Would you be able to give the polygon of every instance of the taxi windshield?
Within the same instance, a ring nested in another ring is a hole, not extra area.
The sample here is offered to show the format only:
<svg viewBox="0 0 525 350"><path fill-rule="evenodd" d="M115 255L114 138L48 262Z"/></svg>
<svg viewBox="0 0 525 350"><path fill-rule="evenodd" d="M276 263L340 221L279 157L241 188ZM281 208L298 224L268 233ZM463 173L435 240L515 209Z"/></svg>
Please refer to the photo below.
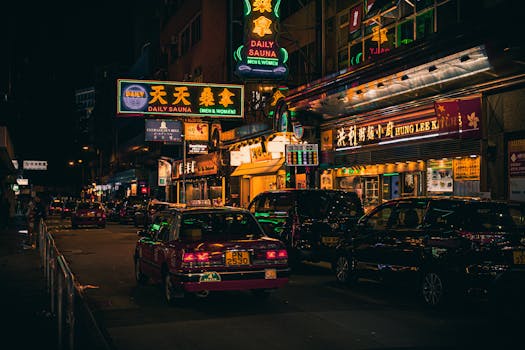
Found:
<svg viewBox="0 0 525 350"><path fill-rule="evenodd" d="M193 241L197 240L202 241L208 241L220 239L233 240L256 239L264 235L254 218L249 213L235 212L219 213L189 213L183 216L181 226L180 237L183 241L186 240Z"/></svg>

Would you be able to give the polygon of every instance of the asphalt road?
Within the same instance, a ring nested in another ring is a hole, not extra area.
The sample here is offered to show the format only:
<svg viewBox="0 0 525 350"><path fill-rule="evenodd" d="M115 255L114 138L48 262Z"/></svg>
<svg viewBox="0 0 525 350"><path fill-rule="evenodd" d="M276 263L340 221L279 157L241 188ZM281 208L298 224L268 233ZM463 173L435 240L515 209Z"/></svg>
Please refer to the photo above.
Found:
<svg viewBox="0 0 525 350"><path fill-rule="evenodd" d="M352 287L338 285L326 264L305 264L294 273L288 285L275 293L266 302L255 299L250 293L234 292L211 294L206 298L191 298L174 307L165 305L160 286L150 285L137 287L134 278L132 257L137 236L137 227L108 223L105 229L91 228L69 229L67 221L51 220L49 226L58 247L67 259L74 274L85 289L85 294L97 320L109 337L113 348L120 350L148 349L195 350L216 348L223 349L399 349L506 349L522 348L521 331L525 325L522 311L515 310L493 313L486 302L474 300L455 305L444 311L429 311L420 304L416 295L411 289L364 281Z"/></svg>

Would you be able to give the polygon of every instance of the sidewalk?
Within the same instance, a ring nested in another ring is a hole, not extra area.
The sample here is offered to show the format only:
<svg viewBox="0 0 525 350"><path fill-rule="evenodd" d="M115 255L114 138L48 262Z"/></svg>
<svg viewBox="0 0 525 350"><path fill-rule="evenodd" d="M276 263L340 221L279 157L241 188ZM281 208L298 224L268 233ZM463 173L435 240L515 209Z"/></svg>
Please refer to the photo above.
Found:
<svg viewBox="0 0 525 350"><path fill-rule="evenodd" d="M2 310L2 325L0 333L3 337L3 342L11 344L13 349L57 349L57 334L56 321L49 312L50 308L50 298L46 292L43 272L40 266L39 250L23 245L27 235L19 233L19 230L26 230L25 223L22 217L18 217L9 229L0 229L0 278L1 282L0 293L0 310Z"/></svg>

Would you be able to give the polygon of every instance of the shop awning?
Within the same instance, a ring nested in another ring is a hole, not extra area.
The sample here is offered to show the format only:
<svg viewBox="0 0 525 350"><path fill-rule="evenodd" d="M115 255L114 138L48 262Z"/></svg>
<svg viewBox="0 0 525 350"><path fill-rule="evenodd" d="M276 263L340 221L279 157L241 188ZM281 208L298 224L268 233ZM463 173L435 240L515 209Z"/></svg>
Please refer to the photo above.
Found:
<svg viewBox="0 0 525 350"><path fill-rule="evenodd" d="M266 161L261 161L259 162L242 164L235 169L231 175L232 176L238 176L258 174L262 174L275 173L281 168L284 163L284 158L277 158L279 159L274 159Z"/></svg>

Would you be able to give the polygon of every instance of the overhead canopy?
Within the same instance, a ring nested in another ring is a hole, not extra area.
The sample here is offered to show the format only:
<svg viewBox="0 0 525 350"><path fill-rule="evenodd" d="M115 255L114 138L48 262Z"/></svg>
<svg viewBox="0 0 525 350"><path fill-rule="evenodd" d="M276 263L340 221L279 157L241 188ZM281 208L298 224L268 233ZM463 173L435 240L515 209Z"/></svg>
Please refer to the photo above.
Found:
<svg viewBox="0 0 525 350"><path fill-rule="evenodd" d="M238 176L258 174L262 174L275 173L281 168L284 163L284 158L277 158L279 159L274 159L266 161L262 161L253 163L248 163L242 164L235 169L231 175L232 176Z"/></svg>

